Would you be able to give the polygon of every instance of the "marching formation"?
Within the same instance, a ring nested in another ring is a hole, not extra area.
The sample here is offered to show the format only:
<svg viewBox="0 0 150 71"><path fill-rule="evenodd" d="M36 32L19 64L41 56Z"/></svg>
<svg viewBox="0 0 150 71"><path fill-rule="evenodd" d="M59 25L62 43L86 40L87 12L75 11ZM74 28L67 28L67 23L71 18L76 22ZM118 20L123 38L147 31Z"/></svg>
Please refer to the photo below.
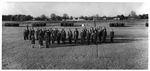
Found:
<svg viewBox="0 0 150 71"><path fill-rule="evenodd" d="M58 30L58 28L53 29L51 28L47 29L45 28L41 29L37 28L36 32L34 29L35 28L30 28L30 30L27 26L27 29L24 30L24 40L31 40L32 48L34 48L35 42L37 40L38 40L39 48L42 48L40 47L45 45L42 43L46 42L45 43L46 48L48 48L52 45L59 44L79 44L80 41L80 44L93 44L104 43L106 42L107 32L106 28L104 27L99 27L95 28L91 27L92 28L88 30L87 28L82 29L82 30L80 33L79 31L76 27L75 30L76 31L72 31L70 28L68 32L67 33L64 29ZM112 30L111 29L110 36L110 42L113 42L114 35L114 31Z"/></svg>

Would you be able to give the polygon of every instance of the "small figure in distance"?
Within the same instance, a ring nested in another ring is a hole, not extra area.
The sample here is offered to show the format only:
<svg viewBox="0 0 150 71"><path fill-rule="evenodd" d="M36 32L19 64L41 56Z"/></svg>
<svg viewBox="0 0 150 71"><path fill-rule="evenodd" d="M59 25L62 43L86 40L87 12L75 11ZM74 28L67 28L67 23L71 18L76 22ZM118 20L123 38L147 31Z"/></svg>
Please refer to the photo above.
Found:
<svg viewBox="0 0 150 71"><path fill-rule="evenodd" d="M72 43L73 34L71 30L69 28L68 34L69 44L73 44Z"/></svg>
<svg viewBox="0 0 150 71"><path fill-rule="evenodd" d="M35 41L35 37L32 33L31 38L32 49L33 47L34 49Z"/></svg>
<svg viewBox="0 0 150 71"><path fill-rule="evenodd" d="M110 33L110 42L113 43L114 37L114 33L113 28Z"/></svg>

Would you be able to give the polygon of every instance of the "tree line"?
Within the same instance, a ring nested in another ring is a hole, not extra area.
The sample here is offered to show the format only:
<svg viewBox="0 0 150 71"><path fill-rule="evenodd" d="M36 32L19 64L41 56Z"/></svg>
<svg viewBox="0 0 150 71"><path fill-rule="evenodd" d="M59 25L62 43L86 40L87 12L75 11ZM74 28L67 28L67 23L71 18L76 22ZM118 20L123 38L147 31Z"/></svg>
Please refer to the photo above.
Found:
<svg viewBox="0 0 150 71"><path fill-rule="evenodd" d="M88 20L92 20L96 19L99 20L103 20L104 18L108 20L115 19L115 18L121 20L130 19L128 18L139 19L148 19L148 14L136 15L137 14L133 11L131 11L131 13L127 16L122 15L124 14L118 15L113 17L105 16L100 17L98 14L91 16L83 16L77 17L69 16L69 15L65 13L64 15L63 13L63 16L56 15L55 13L52 13L49 17L44 14L40 16L36 17L34 17L30 15L24 15L20 14L16 15L2 15L2 21L26 21L35 20L42 21L49 20L56 21L69 20L67 19L71 20L76 19Z"/></svg>

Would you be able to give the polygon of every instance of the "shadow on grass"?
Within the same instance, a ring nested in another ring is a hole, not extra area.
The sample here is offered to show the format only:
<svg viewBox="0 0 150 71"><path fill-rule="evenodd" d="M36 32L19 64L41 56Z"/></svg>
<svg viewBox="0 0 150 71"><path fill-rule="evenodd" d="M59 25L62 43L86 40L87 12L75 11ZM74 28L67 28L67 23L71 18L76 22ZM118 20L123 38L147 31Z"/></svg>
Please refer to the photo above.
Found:
<svg viewBox="0 0 150 71"><path fill-rule="evenodd" d="M109 41L111 40L107 39L105 43L101 42L96 43L98 44L90 43L92 44L88 44L84 43L86 44L81 44L80 40L77 44L71 43L73 44L69 44L69 42L67 42L64 44L60 43L62 44L57 44L57 43L50 45L49 49L50 48L54 48L61 47L67 47L78 46L82 46L95 45L108 44L112 44L125 43L130 43L135 41L139 41L143 39L114 39L114 42L113 43ZM43 48L46 48L44 45Z"/></svg>

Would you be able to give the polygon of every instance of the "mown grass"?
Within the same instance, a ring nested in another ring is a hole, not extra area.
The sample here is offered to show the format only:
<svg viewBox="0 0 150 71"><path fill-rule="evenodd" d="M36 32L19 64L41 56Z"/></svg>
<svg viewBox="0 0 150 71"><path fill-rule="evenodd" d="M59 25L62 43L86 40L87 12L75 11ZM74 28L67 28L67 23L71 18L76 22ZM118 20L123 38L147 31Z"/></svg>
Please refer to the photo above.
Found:
<svg viewBox="0 0 150 71"><path fill-rule="evenodd" d="M89 45L62 45L58 45L50 46L53 48L47 48L43 47L42 49L38 48L38 44L37 40L36 43L35 47L37 48L31 48L31 44L29 40L25 41L23 39L23 30L27 27L2 27L2 69L148 69L148 28L144 26L145 21L137 22L131 22L135 24L130 26L132 27L109 27L109 22L106 22L96 23L100 26L106 26L108 32L108 37L109 38L109 30L114 29L115 33L115 43L109 43L109 40L110 39L106 39L108 43L103 43L96 45L93 44ZM66 32L70 28L72 29L70 30L74 30L76 27L61 27L56 25L52 26L50 25L45 28L56 28L62 29L60 28L65 28ZM88 29L92 26L90 22L85 24ZM96 57L97 51L96 53L97 46L98 48L98 57ZM82 27L77 27L81 31ZM131 23L127 22L125 22L129 24ZM77 23L80 24L82 23Z"/></svg>

